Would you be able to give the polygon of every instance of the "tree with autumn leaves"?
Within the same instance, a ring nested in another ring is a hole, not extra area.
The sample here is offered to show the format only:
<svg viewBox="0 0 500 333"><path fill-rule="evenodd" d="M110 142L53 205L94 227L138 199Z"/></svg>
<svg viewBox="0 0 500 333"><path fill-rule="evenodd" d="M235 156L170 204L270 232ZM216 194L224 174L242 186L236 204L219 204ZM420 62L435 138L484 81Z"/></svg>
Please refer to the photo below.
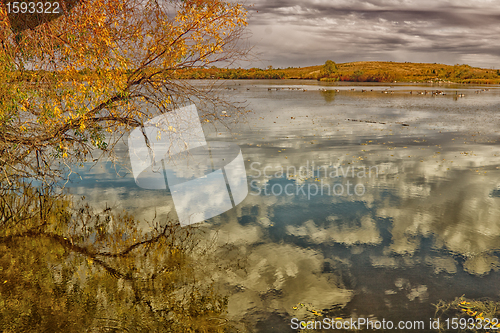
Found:
<svg viewBox="0 0 500 333"><path fill-rule="evenodd" d="M245 56L247 50L242 45L247 10L241 5L218 0L90 0L76 3L62 2L63 13L45 18L39 14L35 23L26 20L19 25L20 14L11 16L4 4L0 9L0 163L2 183L11 183L21 177L49 178L54 175L54 162L81 162L88 158L95 147L108 152L113 143L131 128L140 126L158 112L168 112L177 106L192 101L214 105L221 101L209 91L191 85L188 81L176 79L176 71L219 63L228 64ZM203 116L209 121L218 116L207 107Z"/></svg>
<svg viewBox="0 0 500 333"><path fill-rule="evenodd" d="M168 112L181 105L197 102L206 121L216 120L217 114L213 111L222 101L210 88L203 89L179 78L177 71L220 63L227 65L244 57L247 51L241 44L246 24L246 11L242 5L218 0L60 0L62 12L57 14L9 14L6 0L0 4L0 311L0 331L80 332L84 328L90 331L179 332L223 332L226 321L221 317L227 306L227 299L216 291L209 276L203 273L207 249L197 248L194 228L182 228L173 221L149 221L152 230L144 230L132 216L109 211L97 212L87 205L79 205L57 191L51 182L60 176L59 162L69 165L89 159L95 151L111 152L114 144L132 128L140 127L159 112ZM25 178L43 180L38 188L24 182Z"/></svg>

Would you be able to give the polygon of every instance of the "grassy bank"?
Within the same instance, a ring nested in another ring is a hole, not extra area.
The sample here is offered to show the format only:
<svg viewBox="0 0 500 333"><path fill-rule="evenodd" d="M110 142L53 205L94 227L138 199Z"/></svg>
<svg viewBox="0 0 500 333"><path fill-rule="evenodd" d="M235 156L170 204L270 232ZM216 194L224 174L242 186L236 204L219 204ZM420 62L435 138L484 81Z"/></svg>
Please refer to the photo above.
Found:
<svg viewBox="0 0 500 333"><path fill-rule="evenodd" d="M377 62L350 62L346 63L336 64L334 69L325 72L325 65L297 68L275 69L271 67L266 69L253 68L249 69L230 69L213 67L208 69L193 69L177 72L178 77L188 79L308 79L312 79L331 82L340 81L363 82L436 82L440 81L461 83L500 84L500 70L477 68L466 65L456 65L452 66L441 64L415 63Z"/></svg>
<svg viewBox="0 0 500 333"><path fill-rule="evenodd" d="M473 84L500 84L500 69L488 69L473 67L466 65L452 65L421 63L374 62L352 62L336 64L332 62L323 65L295 68L276 69L271 66L265 69L255 68L248 69L236 68L201 68L179 69L165 72L160 75L172 79L309 79L330 82L343 81L356 82L447 82ZM82 70L76 74L35 71L12 72L10 76L10 82L46 82L65 81L75 79L90 82L95 75L91 70ZM124 75L127 73L112 73L111 76ZM150 74L156 71L149 69Z"/></svg>

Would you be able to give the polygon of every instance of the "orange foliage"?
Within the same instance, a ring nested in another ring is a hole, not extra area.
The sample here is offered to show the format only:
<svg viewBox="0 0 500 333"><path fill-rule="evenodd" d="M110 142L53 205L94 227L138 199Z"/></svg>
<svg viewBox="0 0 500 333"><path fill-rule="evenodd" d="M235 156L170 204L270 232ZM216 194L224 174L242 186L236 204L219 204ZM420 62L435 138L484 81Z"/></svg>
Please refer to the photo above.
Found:
<svg viewBox="0 0 500 333"><path fill-rule="evenodd" d="M92 0L82 2L60 17L45 22L32 29L13 33L5 5L0 6L0 86L0 148L2 152L0 160L3 174L24 172L33 176L33 164L28 168L23 166L26 158L36 159L36 175L39 171L40 159L48 162L50 156L85 158L93 145L106 150L104 131L121 134L126 128L139 126L156 111L167 112L187 96L200 93L190 85L176 83L174 75L176 70L205 66L222 61L240 59L246 53L238 45L246 25L246 11L241 4L215 0L177 0L165 2L150 0ZM24 81L12 79L20 76Z"/></svg>

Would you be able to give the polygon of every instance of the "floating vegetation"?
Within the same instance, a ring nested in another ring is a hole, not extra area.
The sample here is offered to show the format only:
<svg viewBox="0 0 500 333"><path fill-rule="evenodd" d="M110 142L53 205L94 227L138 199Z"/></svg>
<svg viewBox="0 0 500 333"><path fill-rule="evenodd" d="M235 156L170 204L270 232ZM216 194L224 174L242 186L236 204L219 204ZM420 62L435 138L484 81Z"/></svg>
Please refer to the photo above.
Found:
<svg viewBox="0 0 500 333"><path fill-rule="evenodd" d="M377 124L388 124L385 122L381 122L366 120L350 119L346 119L349 121L357 122L361 122ZM402 122L395 122L395 124L398 124L404 126L410 126L409 124Z"/></svg>
<svg viewBox="0 0 500 333"><path fill-rule="evenodd" d="M440 318L440 327L439 332L443 332L450 331L449 323L446 322L447 319L457 318L458 320L465 319L466 325L468 327L462 328L459 324L458 332L486 332L492 330L496 330L500 329L500 303L489 300L471 300L462 296L450 302L441 301L436 305L436 318ZM457 328L452 331L457 331Z"/></svg>
<svg viewBox="0 0 500 333"><path fill-rule="evenodd" d="M301 309L305 309L305 311L312 314L316 316L323 316L323 312L321 311L315 310L313 306L311 304L303 303L298 303L297 305L292 308L292 309L297 311Z"/></svg>

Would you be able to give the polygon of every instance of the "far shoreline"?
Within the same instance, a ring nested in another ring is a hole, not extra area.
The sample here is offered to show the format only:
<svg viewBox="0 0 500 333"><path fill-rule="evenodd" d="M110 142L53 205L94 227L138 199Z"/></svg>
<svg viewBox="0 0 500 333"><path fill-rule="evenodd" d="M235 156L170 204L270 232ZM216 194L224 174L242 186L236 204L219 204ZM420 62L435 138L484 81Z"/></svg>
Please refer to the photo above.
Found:
<svg viewBox="0 0 500 333"><path fill-rule="evenodd" d="M394 84L398 83L417 84L451 84L496 85L500 84L500 69L488 69L473 67L466 65L448 65L433 63L418 63L376 62L353 62L337 64L329 60L322 65L303 67L274 68L270 66L264 69L258 68L245 69L241 68L219 68L215 66L208 68L201 66L190 68L174 68L167 71L163 71L152 68L148 70L153 81L163 82L171 80L180 80L184 79L199 80L279 80L287 79L294 80L314 80L327 83L379 83ZM49 83L65 81L90 81L99 76L93 70L85 69L74 72L33 70L14 71L9 74L8 83ZM120 72L109 70L110 74L117 76L123 75L128 76L134 71L130 70Z"/></svg>
<svg viewBox="0 0 500 333"><path fill-rule="evenodd" d="M213 66L209 68L194 68L186 70L178 70L175 74L178 79L224 79L233 80L256 79L294 79L317 80L323 82L331 82L398 83L402 82L411 83L435 83L458 84L479 84L483 85L500 84L500 69L488 69L473 67L466 65L451 65L423 63L371 62L353 62L338 64L328 61L323 65L304 67L274 68L270 65L267 69L253 68L248 69L236 68L220 68Z"/></svg>

